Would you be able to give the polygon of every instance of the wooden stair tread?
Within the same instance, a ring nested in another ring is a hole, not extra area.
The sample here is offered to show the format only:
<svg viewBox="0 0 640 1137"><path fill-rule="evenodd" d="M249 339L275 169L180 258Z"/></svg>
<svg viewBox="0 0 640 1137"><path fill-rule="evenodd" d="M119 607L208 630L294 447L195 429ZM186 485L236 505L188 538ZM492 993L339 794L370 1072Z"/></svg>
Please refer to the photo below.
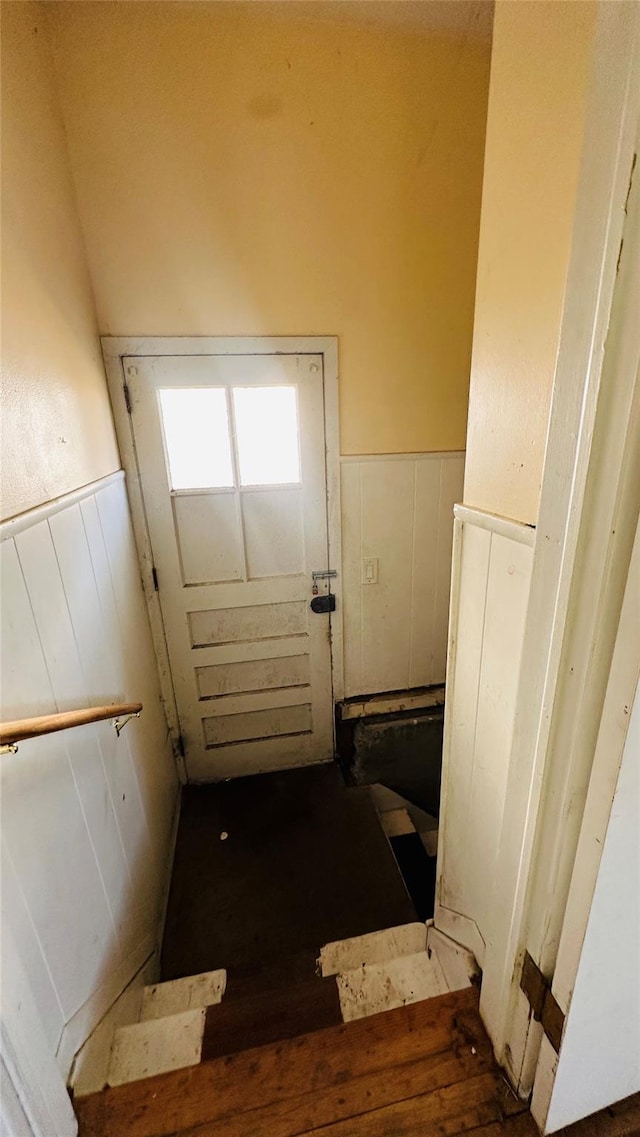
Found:
<svg viewBox="0 0 640 1137"><path fill-rule="evenodd" d="M511 1115L502 1082L493 1070L474 1075L464 1068L453 1068L450 1062L434 1065L441 1056L431 1061L431 1084L426 1092L420 1092L419 1084L411 1083L411 1072L407 1072L406 1079L399 1082L394 1067L367 1078L367 1088L359 1086L361 1097L339 1085L328 1092L308 1094L288 1102L288 1115L284 1115L281 1102L278 1108L270 1107L181 1131L179 1137L245 1137L248 1133L273 1137L298 1137L318 1133L325 1137L353 1137L354 1132L366 1137L422 1137L435 1131L439 1133L461 1133ZM526 1108L523 1103L515 1103L514 1107L520 1113ZM534 1125L532 1133L538 1137Z"/></svg>
<svg viewBox="0 0 640 1137"><path fill-rule="evenodd" d="M227 993L232 992L234 998L241 997L258 992L276 991L288 986L302 984L318 977L318 952L314 949L307 949L303 951L284 955L276 960L265 961L264 965L259 968L252 966L241 968L234 965L227 973Z"/></svg>
<svg viewBox="0 0 640 1137"><path fill-rule="evenodd" d="M369 1090L374 1093L376 1084L393 1086L394 1068L414 1064L441 1066L445 1054L462 1062L465 1056L485 1061L489 1048L477 1011L478 994L473 987L460 991L274 1044L201 1063L197 1066L102 1091L76 1102L82 1137L167 1137L206 1125L215 1133L214 1123L225 1122L219 1132L227 1132L234 1117L289 1102L295 1123L296 1099L316 1093L321 1099L333 1087L342 1087L354 1080L374 1074ZM284 1132L298 1134L295 1124ZM331 1094L339 1106L342 1095Z"/></svg>
<svg viewBox="0 0 640 1137"><path fill-rule="evenodd" d="M238 990L234 989L233 977L230 976L224 1002L207 1008L202 1050L202 1061L262 1046L340 1024L342 1020L338 988L334 978L322 978L312 973L306 981L250 990L238 985Z"/></svg>
<svg viewBox="0 0 640 1137"><path fill-rule="evenodd" d="M244 1137L248 1133L267 1134L271 1137L294 1137L322 1129L322 1133L341 1135L352 1131L355 1118L370 1117L375 1112L381 1113L378 1124L383 1123L382 1132L396 1132L395 1128L385 1129L390 1116L400 1117L407 1102L420 1097L431 1098L431 1113L443 1120L448 1110L459 1113L459 1100L452 1092L453 1088L471 1081L472 1091L494 1103L492 1108L484 1109L482 1119L496 1118L501 1115L496 1096L495 1076L491 1069L491 1054L486 1049L467 1060L453 1057L448 1051L398 1067L391 1067L316 1090L194 1127L180 1133L194 1137ZM475 1086L476 1071L483 1080Z"/></svg>
<svg viewBox="0 0 640 1137"><path fill-rule="evenodd" d="M538 1130L525 1105L513 1096L493 1061L491 1048L479 1018L477 990L467 989L286 1041L207 1061L195 1067L106 1090L76 1102L80 1137L249 1137L442 1137L455 1137L468 1132L475 1137L538 1137ZM640 1093L560 1132L556 1137L636 1137L640 1131Z"/></svg>

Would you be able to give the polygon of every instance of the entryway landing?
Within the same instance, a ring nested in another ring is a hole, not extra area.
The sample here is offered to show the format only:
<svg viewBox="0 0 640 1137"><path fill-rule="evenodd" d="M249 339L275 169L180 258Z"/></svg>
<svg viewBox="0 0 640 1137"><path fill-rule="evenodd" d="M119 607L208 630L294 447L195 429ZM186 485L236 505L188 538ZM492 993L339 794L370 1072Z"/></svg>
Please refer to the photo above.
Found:
<svg viewBox="0 0 640 1137"><path fill-rule="evenodd" d="M320 949L328 943L414 922L418 917L379 821L368 787L346 787L337 765L331 763L278 773L254 776L211 785L184 788L162 955L162 979L167 980L226 967L230 989L234 980L284 973L288 982L314 972Z"/></svg>
<svg viewBox="0 0 640 1137"><path fill-rule="evenodd" d="M427 928L416 912L369 788L346 786L336 763L320 765L184 789L161 963L163 981L224 969L227 977L224 999L208 1013L203 1035L202 1060L281 1040L433 996L469 983L474 961L446 958L447 976L437 955L427 950Z"/></svg>

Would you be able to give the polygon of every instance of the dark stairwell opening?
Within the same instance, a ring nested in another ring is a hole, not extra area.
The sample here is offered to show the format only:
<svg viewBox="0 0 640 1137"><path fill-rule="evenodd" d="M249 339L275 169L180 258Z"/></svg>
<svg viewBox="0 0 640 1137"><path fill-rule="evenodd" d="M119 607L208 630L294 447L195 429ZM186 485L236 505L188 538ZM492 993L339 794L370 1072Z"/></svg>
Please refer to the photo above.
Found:
<svg viewBox="0 0 640 1137"><path fill-rule="evenodd" d="M347 786L336 762L294 770L235 779L228 782L184 788L162 954L163 981L222 968L227 969L227 987L223 1003L208 1012L202 1059L264 1044L342 1022L335 983L318 975L317 959L324 944L414 922L419 918L383 830L369 786Z"/></svg>

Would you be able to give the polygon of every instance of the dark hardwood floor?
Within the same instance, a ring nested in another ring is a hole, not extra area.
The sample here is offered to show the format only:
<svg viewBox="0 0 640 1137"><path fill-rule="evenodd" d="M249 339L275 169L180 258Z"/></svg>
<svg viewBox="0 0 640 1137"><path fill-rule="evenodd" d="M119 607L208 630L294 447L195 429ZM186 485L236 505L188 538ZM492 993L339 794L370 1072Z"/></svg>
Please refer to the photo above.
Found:
<svg viewBox="0 0 640 1137"><path fill-rule="evenodd" d="M227 968L231 979L275 970L287 959L296 967L305 956L313 961L324 944L418 919L366 788L345 786L338 765L332 764L245 778L212 785L184 788L162 955L162 979L171 979L218 968Z"/></svg>
<svg viewBox="0 0 640 1137"><path fill-rule="evenodd" d="M202 1055L209 1058L292 1037L342 1022L335 981L321 979L315 964L323 944L417 920L416 913L366 787L348 788L335 764L239 779L226 783L184 789L162 956L162 979L171 979L219 968L228 970L224 1003L208 1012Z"/></svg>

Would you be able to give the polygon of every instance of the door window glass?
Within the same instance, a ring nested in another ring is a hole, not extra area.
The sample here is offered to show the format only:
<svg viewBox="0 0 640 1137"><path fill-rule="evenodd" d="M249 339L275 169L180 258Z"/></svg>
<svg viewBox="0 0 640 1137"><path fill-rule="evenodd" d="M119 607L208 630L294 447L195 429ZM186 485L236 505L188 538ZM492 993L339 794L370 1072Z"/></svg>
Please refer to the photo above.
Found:
<svg viewBox="0 0 640 1137"><path fill-rule="evenodd" d="M161 413L170 478L171 488L175 490L233 487L234 483L226 395L225 388L166 388L159 390Z"/></svg>
<svg viewBox="0 0 640 1137"><path fill-rule="evenodd" d="M297 397L296 386L254 387L234 387L233 392L237 452L241 486L255 486L300 483L300 464Z"/></svg>

